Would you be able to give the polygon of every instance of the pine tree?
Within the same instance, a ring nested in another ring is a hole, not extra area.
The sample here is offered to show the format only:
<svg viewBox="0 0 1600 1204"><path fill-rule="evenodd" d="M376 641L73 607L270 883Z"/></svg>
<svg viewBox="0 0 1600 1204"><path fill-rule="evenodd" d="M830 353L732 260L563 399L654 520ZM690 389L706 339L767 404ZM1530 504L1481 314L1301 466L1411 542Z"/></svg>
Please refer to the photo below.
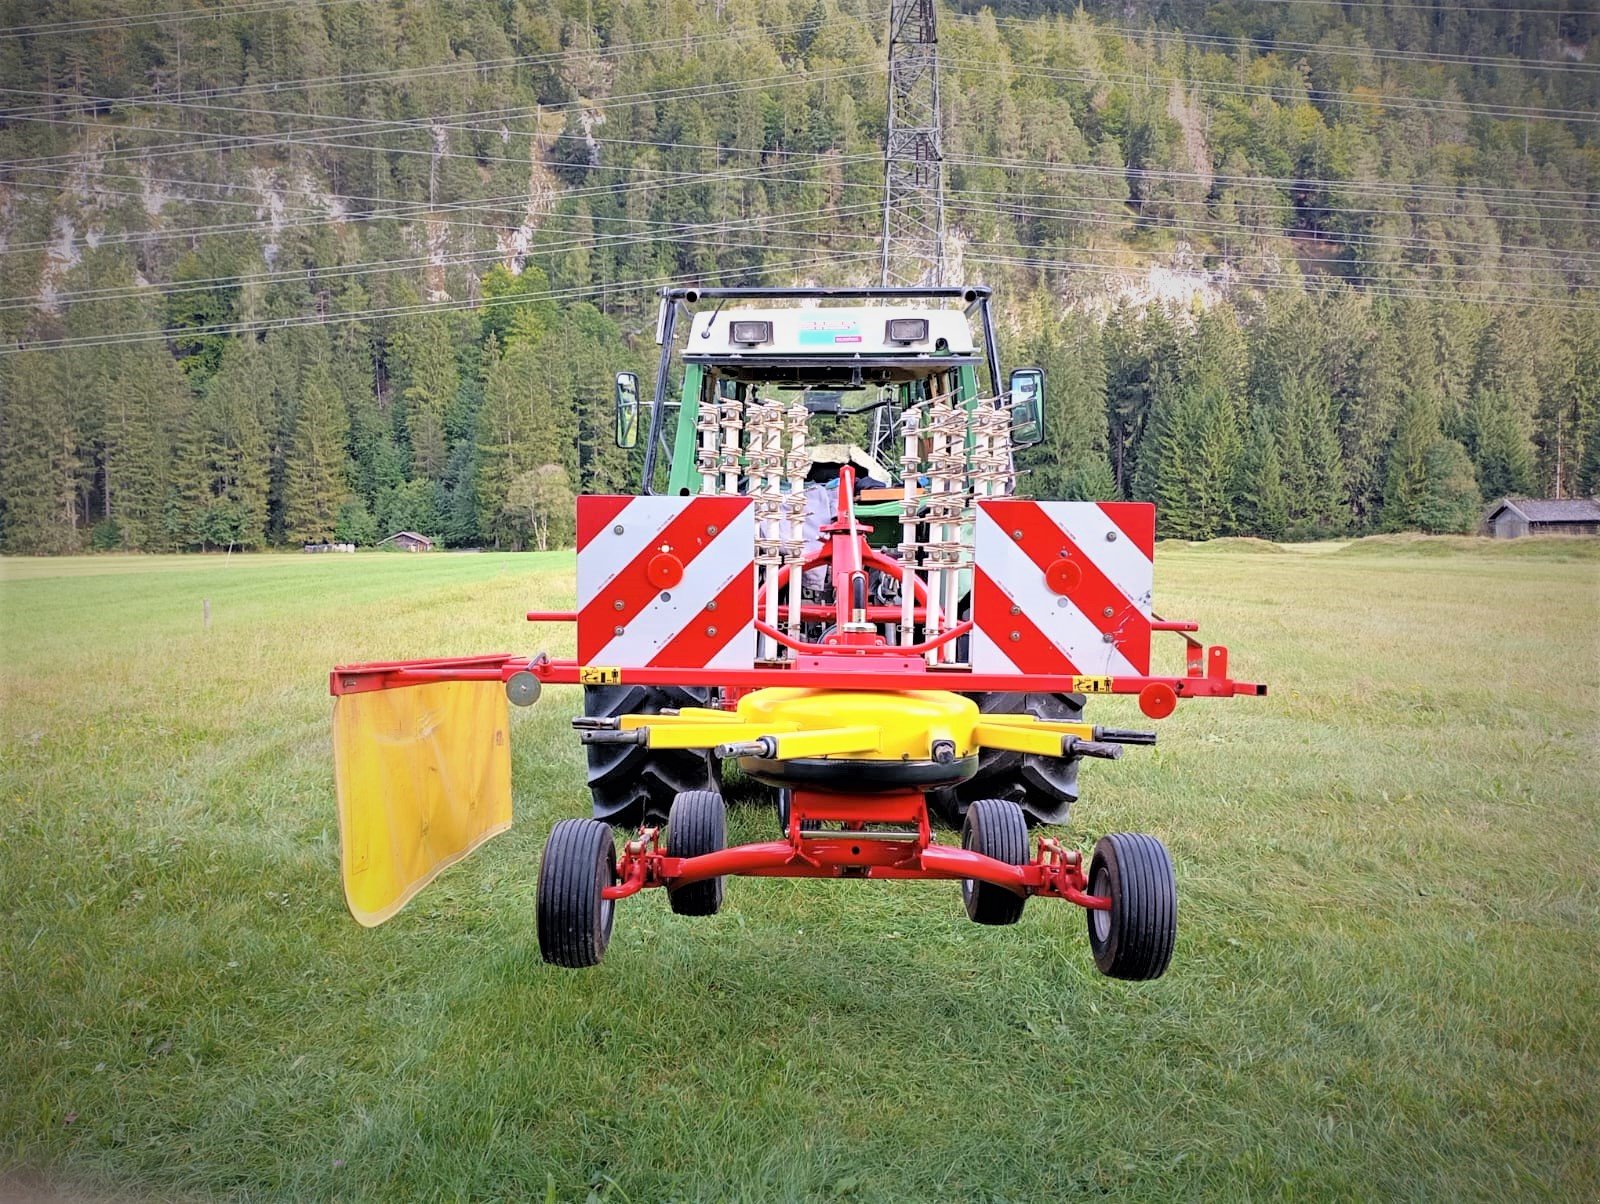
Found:
<svg viewBox="0 0 1600 1204"><path fill-rule="evenodd" d="M511 482L523 471L540 463L554 462L555 456L537 454L554 450L549 431L538 431L533 412L533 395L538 386L537 351L526 342L518 342L490 360L486 370L484 405L478 421L478 467L476 478L479 530L498 541L505 530L502 519L504 504Z"/></svg>
<svg viewBox="0 0 1600 1204"><path fill-rule="evenodd" d="M1291 526L1305 533L1323 535L1343 528L1345 518L1343 472L1333 398L1323 387L1301 381L1287 383L1282 400L1284 486L1288 496Z"/></svg>
<svg viewBox="0 0 1600 1204"><path fill-rule="evenodd" d="M315 543L331 541L338 524L340 509L349 496L346 445L347 433L345 408L327 363L318 363L308 371L294 431L292 456L287 469L285 505L285 529L291 542Z"/></svg>
<svg viewBox="0 0 1600 1204"><path fill-rule="evenodd" d="M1453 439L1439 438L1426 450L1423 462L1424 487L1417 507L1416 522L1422 531L1438 534L1467 534L1475 527L1480 509L1480 493L1469 456L1463 447Z"/></svg>
<svg viewBox="0 0 1600 1204"><path fill-rule="evenodd" d="M270 463L267 415L272 403L262 355L251 338L232 340L223 350L216 373L209 379L202 402L191 420L180 425L170 496L174 499L176 512L166 523L170 539L185 546L259 548L267 539Z"/></svg>
<svg viewBox="0 0 1600 1204"><path fill-rule="evenodd" d="M1182 538L1208 539L1235 529L1236 496L1243 445L1240 413L1246 360L1243 336L1230 310L1204 313L1184 347L1175 376L1158 378L1150 429L1139 457L1138 495L1155 501L1161 530Z"/></svg>
<svg viewBox="0 0 1600 1204"><path fill-rule="evenodd" d="M7 551L29 554L57 554L75 551L82 545L78 502L82 465L62 383L60 359L52 352L21 352L6 361L4 376L0 380L0 423L6 435L0 442L0 494L5 500L4 546Z"/></svg>
<svg viewBox="0 0 1600 1204"><path fill-rule="evenodd" d="M447 461L446 416L455 399L459 384L456 359L447 322L441 314L403 319L391 342L391 371L405 383L401 397L401 421L412 455L412 474L434 480L442 477Z"/></svg>
<svg viewBox="0 0 1600 1204"><path fill-rule="evenodd" d="M1427 454L1440 437L1435 404L1426 394L1414 394L1407 401L1388 456L1380 519L1381 529L1388 531L1415 529L1419 526L1428 483Z"/></svg>
<svg viewBox="0 0 1600 1204"><path fill-rule="evenodd" d="M179 417L190 401L187 383L172 358L162 349L153 345L134 345L119 357L119 380L105 392L106 420L102 441L103 484L106 516L117 523L124 546L137 550L161 550L174 546L164 523Z"/></svg>
<svg viewBox="0 0 1600 1204"><path fill-rule="evenodd" d="M1576 495L1592 497L1600 493L1600 405L1591 412L1587 431L1583 433L1583 449L1576 473Z"/></svg>
<svg viewBox="0 0 1600 1204"><path fill-rule="evenodd" d="M1499 390L1482 390L1473 396L1466 417L1468 450L1485 500L1511 495L1524 497L1535 489L1533 449L1511 402Z"/></svg>
<svg viewBox="0 0 1600 1204"><path fill-rule="evenodd" d="M1241 464L1241 485L1238 491L1240 510L1240 529L1246 533L1272 540L1284 538L1289 522L1290 498L1284 482L1279 440L1265 414L1257 414Z"/></svg>
<svg viewBox="0 0 1600 1204"><path fill-rule="evenodd" d="M1384 480L1385 451L1393 441L1400 404L1399 342L1393 325L1384 315L1368 313L1370 338L1360 340L1348 383L1340 396L1339 432L1348 511L1358 532L1372 528L1381 505Z"/></svg>
<svg viewBox="0 0 1600 1204"><path fill-rule="evenodd" d="M1044 442L1019 454L1017 467L1030 470L1024 486L1035 497L1074 500L1113 499L1117 493L1108 458L1106 410L1106 373L1099 328L1092 318L1079 314L1059 315L1041 299L1029 319L1037 325L1017 349L1017 362L1038 366L1045 372L1047 409Z"/></svg>

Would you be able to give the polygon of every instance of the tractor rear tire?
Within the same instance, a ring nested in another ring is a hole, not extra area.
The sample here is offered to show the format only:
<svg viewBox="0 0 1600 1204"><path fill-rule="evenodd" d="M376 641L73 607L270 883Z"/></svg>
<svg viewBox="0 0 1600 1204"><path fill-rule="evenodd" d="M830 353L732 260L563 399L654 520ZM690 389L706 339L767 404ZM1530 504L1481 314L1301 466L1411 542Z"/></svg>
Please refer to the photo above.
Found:
<svg viewBox="0 0 1600 1204"><path fill-rule="evenodd" d="M616 881L616 860L611 827L593 819L566 819L554 825L540 863L536 901L537 934L542 957L547 963L568 968L586 968L600 963L610 939L615 901L603 898L601 891Z"/></svg>
<svg viewBox="0 0 1600 1204"><path fill-rule="evenodd" d="M1079 797L1077 780L1080 757L1055 758L982 748L975 776L953 788L930 792L929 801L936 816L953 827L961 826L971 801L991 798L1006 799L1019 804L1030 826L1064 824L1071 806ZM971 694L982 714L1030 714L1037 718L1057 722L1081 722L1085 700L1082 694L992 692Z"/></svg>
<svg viewBox="0 0 1600 1204"><path fill-rule="evenodd" d="M632 831L647 822L664 822L674 797L685 791L719 789L720 763L707 752L691 750L652 750L639 745L587 744L588 781L595 819ZM584 715L610 718L631 713L656 714L666 709L709 705L709 688L628 686L584 688Z"/></svg>
<svg viewBox="0 0 1600 1204"><path fill-rule="evenodd" d="M1012 801L1000 799L975 800L967 809L962 832L962 848L988 856L1011 865L1026 865L1029 859L1029 841L1026 820L1020 807ZM1007 888L977 879L962 879L962 896L969 918L975 922L988 925L1009 925L1019 921L1027 898Z"/></svg>
<svg viewBox="0 0 1600 1204"><path fill-rule="evenodd" d="M1117 832L1100 838L1095 847L1089 871L1088 893L1111 899L1110 911L1086 911L1091 949L1098 969L1107 976L1136 981L1159 978L1167 969L1174 949L1177 923L1177 900L1173 865L1164 844L1150 835Z"/></svg>
<svg viewBox="0 0 1600 1204"><path fill-rule="evenodd" d="M667 826L667 855L675 857L694 857L721 851L726 848L726 805L722 796L714 791L697 790L679 793L671 804ZM705 916L717 914L723 902L725 877L719 876L678 887L668 887L668 899L673 912L680 915Z"/></svg>

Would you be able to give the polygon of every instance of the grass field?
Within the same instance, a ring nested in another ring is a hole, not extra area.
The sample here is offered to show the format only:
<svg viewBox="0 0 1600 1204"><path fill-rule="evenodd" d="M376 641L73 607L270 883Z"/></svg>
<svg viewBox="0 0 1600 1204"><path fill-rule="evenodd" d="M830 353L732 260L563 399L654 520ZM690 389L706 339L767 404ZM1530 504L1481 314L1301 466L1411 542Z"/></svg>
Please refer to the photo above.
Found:
<svg viewBox="0 0 1600 1204"><path fill-rule="evenodd" d="M571 602L571 556L259 556L0 561L3 721L0 731L0 1179L139 1198L584 1200L751 1199L1591 1199L1600 1175L1600 547L1573 543L1395 539L1287 550L1245 541L1160 549L1158 603L1232 646L1235 674L1272 683L1268 699L1188 704L1163 725L1160 747L1087 767L1071 838L1133 827L1161 835L1177 862L1183 921L1172 971L1147 985L1096 975L1077 908L1037 901L1011 930L969 925L953 885L734 880L719 918L676 918L656 891L622 906L606 964L584 973L542 965L532 929L536 858L553 821L587 812L568 690L514 715L516 824L379 930L360 930L345 912L338 884L325 670L338 660L537 649L523 610ZM745 806L732 817L736 839L767 833L770 814ZM1138 722L1130 704L1090 704L1099 722Z"/></svg>

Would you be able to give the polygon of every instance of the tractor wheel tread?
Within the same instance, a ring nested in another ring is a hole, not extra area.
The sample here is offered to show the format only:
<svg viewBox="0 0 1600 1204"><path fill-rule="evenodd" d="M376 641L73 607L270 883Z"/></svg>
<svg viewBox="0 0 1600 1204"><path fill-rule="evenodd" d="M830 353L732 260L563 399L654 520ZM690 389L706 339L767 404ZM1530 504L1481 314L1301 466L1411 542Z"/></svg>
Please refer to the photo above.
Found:
<svg viewBox="0 0 1600 1204"><path fill-rule="evenodd" d="M671 804L667 826L667 854L674 857L693 857L726 849L726 804L719 792L708 790L679 792ZM719 911L724 897L725 877L719 876L667 890L669 903L673 912L680 915L699 916L714 915Z"/></svg>
<svg viewBox="0 0 1600 1204"><path fill-rule="evenodd" d="M1086 912L1090 942L1097 967L1108 976L1137 981L1159 978L1169 966L1175 945L1177 922L1177 898L1172 861L1164 845L1154 837L1139 833L1113 833L1102 837L1095 847L1089 870L1090 893L1108 892L1113 904L1109 913ZM1096 929L1099 915L1106 915L1104 939Z"/></svg>
<svg viewBox="0 0 1600 1204"><path fill-rule="evenodd" d="M1021 807L1013 801L1004 799L981 799L969 804L963 824L962 847L1013 865L1026 865L1029 860L1029 839L1026 819ZM1009 925L1019 921L1027 898L1004 887L974 879L964 879L962 883L963 901L970 919L977 923L989 925Z"/></svg>
<svg viewBox="0 0 1600 1204"><path fill-rule="evenodd" d="M557 822L546 843L540 866L536 900L536 926L541 955L547 963L570 968L595 966L602 958L610 939L614 906L600 891L615 881L615 852L611 827L594 819L570 819Z"/></svg>
<svg viewBox="0 0 1600 1204"><path fill-rule="evenodd" d="M1019 804L1030 826L1065 824L1072 804L1078 800L1079 757L1062 758L1020 754L1008 751L981 749L977 772L972 778L952 788L929 792L929 804L936 817L959 829L972 802L982 799L1003 799ZM981 714L1029 714L1041 719L1062 722L1081 721L1085 699L1083 695L1013 692L991 692L968 695L978 703Z"/></svg>
<svg viewBox="0 0 1600 1204"><path fill-rule="evenodd" d="M648 822L664 822L674 796L685 791L719 787L720 763L707 752L692 750L652 750L639 745L587 744L587 781L591 792L594 818L630 830ZM639 686L593 687L584 688L584 715L611 718L627 714L655 714L669 708L708 705L711 691L704 688Z"/></svg>

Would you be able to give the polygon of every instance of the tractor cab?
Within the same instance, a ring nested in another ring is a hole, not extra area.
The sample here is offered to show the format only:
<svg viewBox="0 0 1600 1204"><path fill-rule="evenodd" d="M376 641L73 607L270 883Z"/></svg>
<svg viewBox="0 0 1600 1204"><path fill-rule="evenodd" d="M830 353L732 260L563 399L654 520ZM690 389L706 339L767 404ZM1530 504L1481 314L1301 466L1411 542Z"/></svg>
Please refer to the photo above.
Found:
<svg viewBox="0 0 1600 1204"><path fill-rule="evenodd" d="M987 287L941 288L780 289L740 288L663 290L657 330L661 359L647 424L641 423L639 381L632 372L617 375L617 432L620 445L633 447L641 425L648 425L642 492L679 496L722 491L727 482L706 471L702 432L713 409L720 427L729 411L779 401L786 411L802 406L808 431L806 480L814 484L836 480L840 466L853 465L863 494L857 516L867 520L897 517L901 511L901 489L908 462L904 436L907 415L942 407L970 416L983 405L1006 414L1007 463L1012 448L1037 442L1043 434L1043 378L1038 369L1019 369L1002 387ZM681 388L676 399L669 396L675 358L681 361ZM748 474L741 473L735 490L749 492Z"/></svg>
<svg viewBox="0 0 1600 1204"><path fill-rule="evenodd" d="M878 632L890 641L910 634L902 605L908 565L924 551L939 559L927 583L941 591L935 602L951 620L966 609L971 582L962 549L971 543L971 499L1009 496L1014 490L1014 449L1042 437L1043 373L1022 368L1002 388L988 288L766 289L664 289L657 326L661 356L643 460L643 491L672 497L713 496L753 498L760 597L769 623L777 624L780 578L799 571L805 583L793 620L808 640L833 635L834 584L817 555L840 520L838 480L848 474L852 520L878 557L865 568L864 587ZM616 393L619 442L640 429L638 378L620 372ZM785 660L792 650L762 633L758 655L765 661ZM942 651L945 662L965 662L966 640ZM676 360L681 362L681 388L675 406L668 398Z"/></svg>

